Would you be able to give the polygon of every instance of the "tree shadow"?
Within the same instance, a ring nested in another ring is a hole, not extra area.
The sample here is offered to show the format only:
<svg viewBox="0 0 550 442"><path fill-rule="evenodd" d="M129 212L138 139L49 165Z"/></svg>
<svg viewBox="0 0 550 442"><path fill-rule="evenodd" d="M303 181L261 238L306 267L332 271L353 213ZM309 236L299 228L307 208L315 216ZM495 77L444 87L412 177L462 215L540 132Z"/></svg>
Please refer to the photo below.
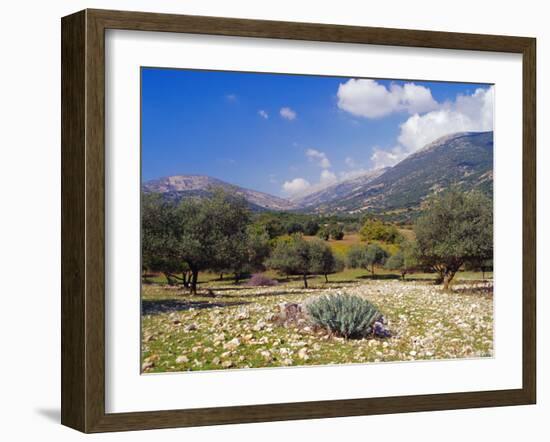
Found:
<svg viewBox="0 0 550 442"><path fill-rule="evenodd" d="M376 281L377 280L392 280L401 279L401 276L396 274L377 274L373 275L367 275L357 276L356 280L357 279L370 280Z"/></svg>
<svg viewBox="0 0 550 442"><path fill-rule="evenodd" d="M423 282L430 283L434 285L441 285L438 283L436 283L436 279L432 278L422 277L416 277L408 275L405 279L404 282L408 282L406 281L413 282Z"/></svg>
<svg viewBox="0 0 550 442"><path fill-rule="evenodd" d="M260 293L252 293L240 295L241 294L223 294L214 296L217 298L227 298L231 299L232 298L245 299L249 297L252 298L269 297L273 297L287 295L300 295L302 292L295 292L284 290L279 290L279 291Z"/></svg>
<svg viewBox="0 0 550 442"><path fill-rule="evenodd" d="M161 300L142 300L142 315L147 315L167 313L183 311L187 311L191 309L199 310L222 307L228 307L249 304L251 303L247 301L221 302L199 301L165 299Z"/></svg>
<svg viewBox="0 0 550 442"><path fill-rule="evenodd" d="M452 288L451 291L454 294L467 295L472 296L493 297L493 285L487 286L489 285L482 286L470 285L472 286Z"/></svg>
<svg viewBox="0 0 550 442"><path fill-rule="evenodd" d="M222 286L218 287L214 285L208 288L214 292L233 291L239 291L252 289L254 288L253 286L235 285L234 287L224 286Z"/></svg>
<svg viewBox="0 0 550 442"><path fill-rule="evenodd" d="M280 283L288 283L292 282L303 281L303 277L302 275L298 275L294 276L295 275L291 275L287 276L283 276L272 278L275 280L279 282ZM308 278L312 276L313 275L308 275Z"/></svg>

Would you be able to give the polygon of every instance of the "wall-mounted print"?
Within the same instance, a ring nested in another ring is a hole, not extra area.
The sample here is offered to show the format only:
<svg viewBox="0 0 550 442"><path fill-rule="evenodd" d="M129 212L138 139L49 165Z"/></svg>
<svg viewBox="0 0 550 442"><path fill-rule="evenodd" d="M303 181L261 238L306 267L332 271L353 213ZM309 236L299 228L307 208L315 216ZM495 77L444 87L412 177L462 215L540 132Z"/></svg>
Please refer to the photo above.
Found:
<svg viewBox="0 0 550 442"><path fill-rule="evenodd" d="M142 67L141 72L141 304L141 373L229 370L337 364L363 364L493 357L493 118L494 84L217 71Z"/></svg>

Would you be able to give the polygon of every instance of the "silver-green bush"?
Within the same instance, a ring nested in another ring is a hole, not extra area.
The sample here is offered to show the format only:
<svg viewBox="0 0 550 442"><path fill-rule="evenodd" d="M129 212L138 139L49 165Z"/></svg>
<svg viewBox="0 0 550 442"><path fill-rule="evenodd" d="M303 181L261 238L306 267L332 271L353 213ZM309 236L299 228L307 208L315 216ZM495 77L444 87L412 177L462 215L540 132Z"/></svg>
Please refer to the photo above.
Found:
<svg viewBox="0 0 550 442"><path fill-rule="evenodd" d="M367 300L358 296L346 294L337 294L335 295L327 295L321 296L312 300L306 304L307 311L311 319L316 325L328 329L334 333L342 336L347 339L352 338L360 338L372 333L374 323L382 316L375 306Z"/></svg>

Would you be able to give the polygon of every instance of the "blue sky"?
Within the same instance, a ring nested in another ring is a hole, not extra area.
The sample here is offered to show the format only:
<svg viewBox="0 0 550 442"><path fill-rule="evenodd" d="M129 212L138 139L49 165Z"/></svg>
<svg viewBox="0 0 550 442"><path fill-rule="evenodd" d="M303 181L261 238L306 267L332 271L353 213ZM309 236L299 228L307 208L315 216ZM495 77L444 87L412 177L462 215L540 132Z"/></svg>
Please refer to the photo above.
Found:
<svg viewBox="0 0 550 442"><path fill-rule="evenodd" d="M286 197L298 196L378 167L392 165L440 135L463 130L492 130L493 89L491 85L391 80L358 80L350 78L147 68L142 68L142 181L172 175L197 174L212 176L237 185Z"/></svg>

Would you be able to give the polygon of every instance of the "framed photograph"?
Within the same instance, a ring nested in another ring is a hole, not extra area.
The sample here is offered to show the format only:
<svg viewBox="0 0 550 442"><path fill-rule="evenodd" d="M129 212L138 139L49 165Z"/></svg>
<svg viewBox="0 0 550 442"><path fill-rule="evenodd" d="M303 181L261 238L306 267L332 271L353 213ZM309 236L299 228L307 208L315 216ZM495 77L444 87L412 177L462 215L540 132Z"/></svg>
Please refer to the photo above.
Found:
<svg viewBox="0 0 550 442"><path fill-rule="evenodd" d="M530 404L536 401L535 289L536 239L535 38L96 10L87 10L62 18L62 423L84 433Z"/></svg>

